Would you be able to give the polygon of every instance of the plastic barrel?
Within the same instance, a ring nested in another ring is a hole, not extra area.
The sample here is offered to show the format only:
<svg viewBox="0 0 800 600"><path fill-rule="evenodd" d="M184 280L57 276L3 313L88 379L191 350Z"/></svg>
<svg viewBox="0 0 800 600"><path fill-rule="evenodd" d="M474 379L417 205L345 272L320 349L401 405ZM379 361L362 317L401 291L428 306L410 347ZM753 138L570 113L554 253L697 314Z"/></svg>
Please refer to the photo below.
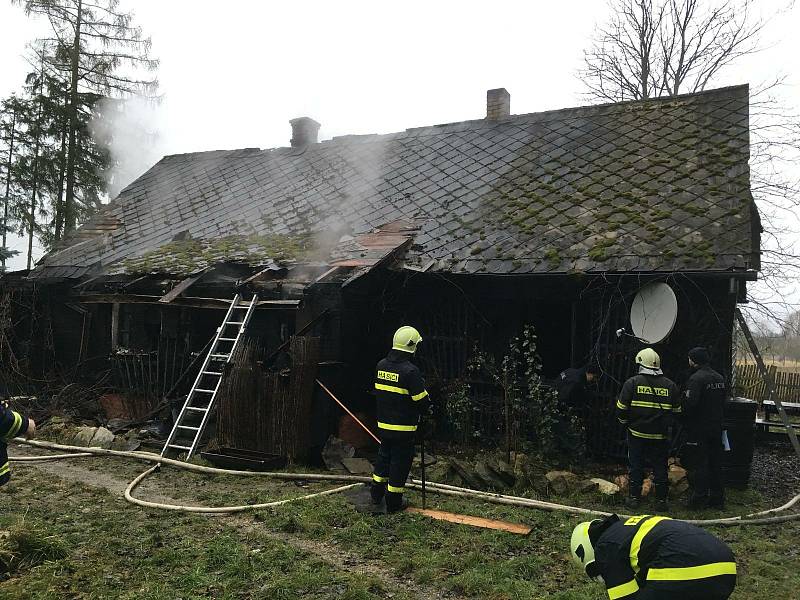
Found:
<svg viewBox="0 0 800 600"><path fill-rule="evenodd" d="M750 478L752 461L755 445L755 422L757 403L752 400L741 398L733 398L728 400L726 404L724 426L728 433L731 450L724 453L723 468L724 481L727 487L742 489L747 487Z"/></svg>

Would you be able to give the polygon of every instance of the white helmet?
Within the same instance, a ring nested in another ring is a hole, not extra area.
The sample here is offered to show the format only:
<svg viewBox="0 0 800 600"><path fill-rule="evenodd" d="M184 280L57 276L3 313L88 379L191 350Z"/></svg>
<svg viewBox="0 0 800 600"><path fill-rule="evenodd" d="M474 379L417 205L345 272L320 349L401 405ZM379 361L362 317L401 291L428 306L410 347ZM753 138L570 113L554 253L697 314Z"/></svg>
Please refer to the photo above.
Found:
<svg viewBox="0 0 800 600"><path fill-rule="evenodd" d="M651 348L645 348L638 352L635 359L636 364L656 372L660 372L661 360L657 352Z"/></svg>

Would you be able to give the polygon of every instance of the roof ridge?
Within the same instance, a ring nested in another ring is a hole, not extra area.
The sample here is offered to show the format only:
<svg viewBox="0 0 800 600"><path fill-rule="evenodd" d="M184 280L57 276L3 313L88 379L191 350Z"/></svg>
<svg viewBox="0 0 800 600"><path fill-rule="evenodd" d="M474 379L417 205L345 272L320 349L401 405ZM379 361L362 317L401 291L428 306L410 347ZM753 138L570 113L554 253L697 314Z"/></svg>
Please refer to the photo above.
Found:
<svg viewBox="0 0 800 600"><path fill-rule="evenodd" d="M382 133L348 134L334 136L330 139L319 141L320 145L348 144L381 141L399 137L447 134L459 129L493 128L500 124L511 124L521 122L550 121L563 116L569 116L573 118L582 118L600 113L615 113L621 111L628 111L639 107L646 108L661 104L668 104L685 101L704 96L717 96L724 97L743 90L749 94L749 83L735 85L671 96L597 104L591 104L526 113L516 114L497 120L489 120L482 118L413 127L399 131ZM213 150L179 154L165 155L162 160L180 157L215 158L223 154L230 154L229 158L246 158L271 152L294 150L286 145L269 148L244 148L225 150Z"/></svg>

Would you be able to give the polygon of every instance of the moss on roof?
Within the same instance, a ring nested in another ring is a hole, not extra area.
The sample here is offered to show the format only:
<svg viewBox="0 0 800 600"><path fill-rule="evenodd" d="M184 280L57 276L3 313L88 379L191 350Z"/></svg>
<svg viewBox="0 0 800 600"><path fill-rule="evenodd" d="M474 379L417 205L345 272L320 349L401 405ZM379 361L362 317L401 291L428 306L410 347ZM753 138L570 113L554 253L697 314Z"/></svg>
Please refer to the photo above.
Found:
<svg viewBox="0 0 800 600"><path fill-rule="evenodd" d="M279 264L298 261L309 256L313 248L311 234L292 235L270 234L268 235L234 235L205 240L192 239L170 242L142 255L122 261L116 271L132 274L167 273L173 275L185 276L221 262L230 262L254 265L265 264L271 260Z"/></svg>

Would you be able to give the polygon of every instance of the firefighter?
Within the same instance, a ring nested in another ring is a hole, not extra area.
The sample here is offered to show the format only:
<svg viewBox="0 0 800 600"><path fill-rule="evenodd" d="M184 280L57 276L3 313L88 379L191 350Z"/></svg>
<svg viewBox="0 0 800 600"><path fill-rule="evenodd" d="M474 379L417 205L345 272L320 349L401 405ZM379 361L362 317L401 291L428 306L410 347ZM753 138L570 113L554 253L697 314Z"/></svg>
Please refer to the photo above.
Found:
<svg viewBox="0 0 800 600"><path fill-rule="evenodd" d="M10 409L6 400L0 401L0 486L6 484L10 478L10 469L7 451L7 443L13 438L19 435L23 435L28 439L34 437L36 429L34 420L26 417Z"/></svg>
<svg viewBox="0 0 800 600"><path fill-rule="evenodd" d="M415 439L420 420L420 415L428 409L429 398L420 370L410 361L422 340L420 333L412 326L402 326L394 333L391 352L377 364L374 387L376 398L378 427L380 431L381 444L374 469L371 496L374 504L380 504L385 498L387 514L403 510L406 505L403 498L404 488L413 460Z"/></svg>
<svg viewBox="0 0 800 600"><path fill-rule="evenodd" d="M736 586L736 565L734 555L727 545L707 531L687 523L661 516L633 516L622 522L616 514L604 519L581 523L574 528L571 539L571 551L574 560L590 578L605 583L609 599L644 600L723 600L729 598Z"/></svg>
<svg viewBox="0 0 800 600"><path fill-rule="evenodd" d="M723 446L722 438L723 426L723 413L726 393L724 378L710 366L710 354L705 348L697 347L688 352L688 364L693 371L687 382L683 402L683 415L686 440L681 454L682 464L687 468L690 487L690 495L688 503L689 508L703 508L707 506L718 508L724 507L724 492L722 472Z"/></svg>
<svg viewBox="0 0 800 600"><path fill-rule="evenodd" d="M645 459L653 466L657 506L662 510L666 510L668 487L668 459L670 444L670 428L675 414L681 411L676 385L662 374L660 356L651 348L645 348L636 355L635 361L639 366L639 372L624 383L616 405L618 420L627 427L627 436L630 480L629 495L625 505L635 509L640 505L644 473Z"/></svg>

